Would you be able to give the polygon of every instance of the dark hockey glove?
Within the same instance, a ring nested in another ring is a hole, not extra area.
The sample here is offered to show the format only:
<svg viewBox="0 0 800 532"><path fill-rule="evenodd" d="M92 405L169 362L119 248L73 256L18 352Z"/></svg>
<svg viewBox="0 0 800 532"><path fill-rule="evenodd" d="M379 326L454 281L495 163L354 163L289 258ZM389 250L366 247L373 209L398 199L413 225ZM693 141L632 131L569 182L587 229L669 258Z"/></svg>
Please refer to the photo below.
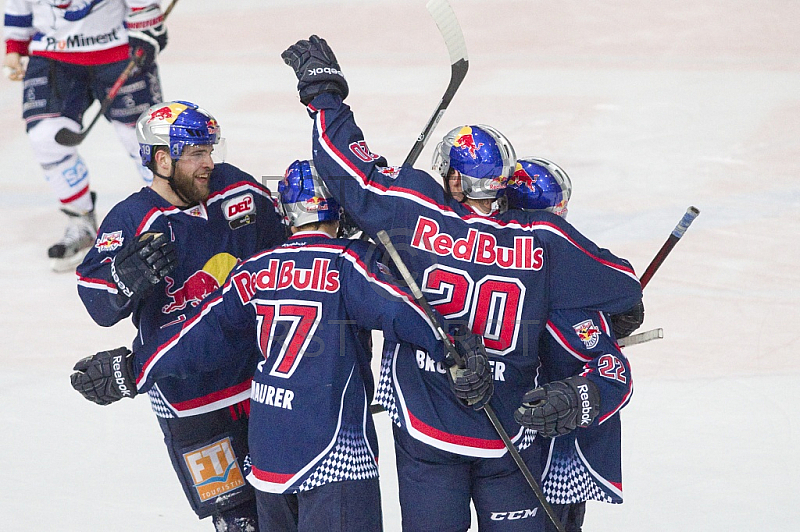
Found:
<svg viewBox="0 0 800 532"><path fill-rule="evenodd" d="M167 46L168 36L162 12L158 5L152 5L147 7L131 10L125 19L125 26L128 31L128 40L132 59L138 49L143 50L144 54L137 64L143 70L147 69L156 59L159 53Z"/></svg>
<svg viewBox="0 0 800 532"><path fill-rule="evenodd" d="M461 325L453 333L455 348L464 361L464 367L459 367L449 354L446 361L450 366L447 373L451 388L456 396L465 404L477 410L482 409L489 401L493 393L493 373L481 337L471 332L468 327Z"/></svg>
<svg viewBox="0 0 800 532"><path fill-rule="evenodd" d="M523 397L523 404L515 411L514 416L517 422L527 428L535 430L544 437L551 438L569 433L577 427L585 428L589 427L599 412L600 400L600 395L596 385L584 377L574 376L563 380L551 382L527 392Z"/></svg>
<svg viewBox="0 0 800 532"><path fill-rule="evenodd" d="M324 40L313 34L308 40L301 40L284 51L281 56L285 63L293 69L298 79L298 90L301 103L307 105L318 95L325 92L330 92L338 94L344 99L349 94L349 88L333 52Z"/></svg>
<svg viewBox="0 0 800 532"><path fill-rule="evenodd" d="M78 361L72 369L76 371L70 376L72 387L88 400L103 406L113 403L125 397L133 398L137 393L134 371L132 367L133 357L131 351L124 347L107 351L102 351Z"/></svg>
<svg viewBox="0 0 800 532"><path fill-rule="evenodd" d="M612 329L617 339L623 338L628 336L641 326L644 320L644 308L643 301L640 300L637 305L626 311L617 314L609 315L609 320L611 321Z"/></svg>
<svg viewBox="0 0 800 532"><path fill-rule="evenodd" d="M129 298L140 297L159 282L177 266L177 256L174 246L163 233L145 233L135 241L123 247L114 258L111 267L112 277L118 288L120 293Z"/></svg>

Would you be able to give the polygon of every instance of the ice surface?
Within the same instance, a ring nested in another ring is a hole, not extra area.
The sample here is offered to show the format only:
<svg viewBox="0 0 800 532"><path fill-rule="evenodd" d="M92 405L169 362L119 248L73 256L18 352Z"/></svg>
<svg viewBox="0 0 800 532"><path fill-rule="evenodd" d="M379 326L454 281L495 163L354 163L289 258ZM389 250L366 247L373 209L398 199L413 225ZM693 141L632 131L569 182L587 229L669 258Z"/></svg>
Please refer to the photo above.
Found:
<svg viewBox="0 0 800 532"><path fill-rule="evenodd" d="M791 0L546 2L453 0L470 53L470 72L419 161L426 165L437 136L462 123L490 123L508 135L520 155L534 154L556 160L570 175L575 186L569 219L588 236L644 269L690 204L702 212L646 289L646 329L664 327L665 339L629 348L636 385L634 398L624 412L624 505L589 504L585 531L670 531L795 530L800 520L797 401L800 367L795 332L800 322L800 188L797 169L800 158L800 4ZM68 378L73 362L98 350L129 344L134 331L128 322L106 330L93 324L77 298L74 277L49 273L44 251L61 236L63 222L29 147L20 116L21 84L0 80L0 321L0 447L0 520L3 530L203 531L212 524L195 520L176 481L146 398L102 408L87 402L69 388ZM179 2L169 20L170 42L160 61L166 98L195 100L216 115L228 140L228 160L256 175L279 175L293 159L309 157L311 122L297 99L293 74L278 57L286 46L315 32L328 39L352 87L349 101L372 149L399 165L444 91L449 76L448 55L422 1L191 1ZM101 121L81 147L99 197L99 215L141 185L109 126ZM385 414L378 416L386 531L400 530L390 428Z"/></svg>

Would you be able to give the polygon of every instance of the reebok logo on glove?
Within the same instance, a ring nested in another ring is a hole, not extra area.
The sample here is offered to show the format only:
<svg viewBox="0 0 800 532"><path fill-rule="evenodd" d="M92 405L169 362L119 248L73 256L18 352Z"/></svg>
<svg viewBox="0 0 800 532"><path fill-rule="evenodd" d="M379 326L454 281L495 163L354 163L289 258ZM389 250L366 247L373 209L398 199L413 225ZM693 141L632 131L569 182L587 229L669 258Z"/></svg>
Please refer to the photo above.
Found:
<svg viewBox="0 0 800 532"><path fill-rule="evenodd" d="M131 392L126 385L126 381L122 372L122 355L118 355L112 358L112 364L113 374L116 383L121 395L127 397L132 397Z"/></svg>
<svg viewBox="0 0 800 532"><path fill-rule="evenodd" d="M344 76L341 71L334 68L326 67L325 68L321 67L311 68L306 71L309 76L313 76L321 74L331 74L338 75L344 78Z"/></svg>
<svg viewBox="0 0 800 532"><path fill-rule="evenodd" d="M579 398L581 402L581 415L580 426L584 428L590 425L593 420L592 412L593 412L592 404L590 400L589 392L589 388L587 384L582 384L577 386L577 390L579 393Z"/></svg>

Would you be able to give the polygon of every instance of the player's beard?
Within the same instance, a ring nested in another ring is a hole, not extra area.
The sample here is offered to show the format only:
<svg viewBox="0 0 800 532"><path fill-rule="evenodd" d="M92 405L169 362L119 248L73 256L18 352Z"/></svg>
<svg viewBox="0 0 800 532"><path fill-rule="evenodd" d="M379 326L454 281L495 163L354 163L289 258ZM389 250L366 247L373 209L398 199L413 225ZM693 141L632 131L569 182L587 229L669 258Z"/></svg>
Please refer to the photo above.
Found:
<svg viewBox="0 0 800 532"><path fill-rule="evenodd" d="M209 185L210 171L198 171L191 175L182 172L176 167L172 183L173 188L180 196L190 204L194 204L205 201L209 197L210 191ZM205 174L209 177L205 179L195 179Z"/></svg>

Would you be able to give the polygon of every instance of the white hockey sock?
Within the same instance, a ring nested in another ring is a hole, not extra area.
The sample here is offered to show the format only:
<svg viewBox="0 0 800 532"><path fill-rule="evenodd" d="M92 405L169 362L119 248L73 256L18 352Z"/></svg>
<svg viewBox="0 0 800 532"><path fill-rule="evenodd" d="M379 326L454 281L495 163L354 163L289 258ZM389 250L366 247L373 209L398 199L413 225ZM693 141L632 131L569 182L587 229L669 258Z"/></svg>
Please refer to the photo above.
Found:
<svg viewBox="0 0 800 532"><path fill-rule="evenodd" d="M74 121L64 117L46 118L29 130L28 134L34 153L35 158L44 171L45 177L62 207L76 213L84 213L92 210L93 206L90 194L88 169L79 155L76 148L63 146L55 141L55 133L63 127L78 131L81 126Z"/></svg>
<svg viewBox="0 0 800 532"><path fill-rule="evenodd" d="M141 158L139 152L139 146L135 131L134 125L128 125L115 120L111 122L119 139L133 161L145 184L149 186L152 182L153 176L151 171L141 164Z"/></svg>

